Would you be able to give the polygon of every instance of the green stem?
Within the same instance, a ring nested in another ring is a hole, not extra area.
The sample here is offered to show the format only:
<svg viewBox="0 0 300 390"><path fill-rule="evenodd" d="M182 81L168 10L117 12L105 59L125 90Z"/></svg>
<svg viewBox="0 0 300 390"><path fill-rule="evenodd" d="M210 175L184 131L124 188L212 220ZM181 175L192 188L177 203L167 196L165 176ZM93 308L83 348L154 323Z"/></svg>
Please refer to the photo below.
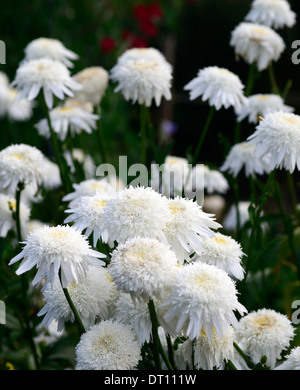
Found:
<svg viewBox="0 0 300 390"><path fill-rule="evenodd" d="M160 351L160 342L158 332L158 322L156 314L155 306L153 300L149 300L148 305L149 312L152 325L152 329L153 349L153 353L155 365L156 369L161 370L161 365L159 353Z"/></svg>
<svg viewBox="0 0 300 390"><path fill-rule="evenodd" d="M72 300L68 290L65 286L64 288L62 283L61 276L61 268L59 271L59 277L62 288L66 299L72 311L79 329L80 335L84 333L86 331L82 322L75 306Z"/></svg>
<svg viewBox="0 0 300 390"><path fill-rule="evenodd" d="M215 110L215 106L211 106L210 109L207 119L197 145L192 161L192 165L195 165L197 161L205 138L207 134L209 128L211 124L212 120Z"/></svg>
<svg viewBox="0 0 300 390"><path fill-rule="evenodd" d="M255 239L256 233L259 223L259 219L261 215L264 206L267 200L267 194L271 184L275 176L276 170L274 169L270 174L264 188L260 198L260 202L255 212L252 228L249 243L249 249L246 267L246 275L244 279L245 281L249 270L252 258L253 249L255 243Z"/></svg>
<svg viewBox="0 0 300 390"><path fill-rule="evenodd" d="M271 85L271 89L272 93L280 95L280 91L278 86L277 83L275 76L273 65L271 62L270 65L268 67L268 72Z"/></svg>
<svg viewBox="0 0 300 390"><path fill-rule="evenodd" d="M72 184L68 174L65 169L65 165L61 154L57 138L52 126L49 109L46 104L44 101L44 103L45 111L48 125L52 142L54 150L56 161L59 167L61 178L65 188L66 192L68 193L72 191Z"/></svg>
<svg viewBox="0 0 300 390"><path fill-rule="evenodd" d="M22 183L20 182L17 187L16 192L16 210L15 215L16 223L17 237L20 244L22 241L22 232L20 214L21 195L21 194L24 188L25 188L24 183Z"/></svg>
<svg viewBox="0 0 300 390"><path fill-rule="evenodd" d="M146 165L147 157L147 111L148 110L146 106L141 104L140 109L140 135L141 139L140 154L140 163L144 165Z"/></svg>
<svg viewBox="0 0 300 390"><path fill-rule="evenodd" d="M238 370L231 360L228 360L226 363L231 370Z"/></svg>
<svg viewBox="0 0 300 390"><path fill-rule="evenodd" d="M288 170L287 173L287 178L289 190L291 197L292 202L293 210L295 217L297 216L297 198L295 186L294 179L292 175Z"/></svg>
<svg viewBox="0 0 300 390"><path fill-rule="evenodd" d="M249 70L248 77L245 90L245 96L247 97L251 95L255 80L257 75L256 68L256 64L254 63L253 62L250 66Z"/></svg>
<svg viewBox="0 0 300 390"><path fill-rule="evenodd" d="M236 342L233 342L234 347L237 351L240 354L247 364L249 368L253 369L255 366L255 365L250 359L242 350L238 345Z"/></svg>

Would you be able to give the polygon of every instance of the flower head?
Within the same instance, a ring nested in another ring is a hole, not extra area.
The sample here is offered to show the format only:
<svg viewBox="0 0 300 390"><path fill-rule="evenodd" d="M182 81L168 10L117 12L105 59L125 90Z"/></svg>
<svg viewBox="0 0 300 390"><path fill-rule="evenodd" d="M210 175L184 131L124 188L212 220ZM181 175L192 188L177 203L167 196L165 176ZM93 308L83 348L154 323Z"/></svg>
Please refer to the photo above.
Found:
<svg viewBox="0 0 300 390"><path fill-rule="evenodd" d="M85 276L88 266L92 264L100 266L106 263L98 259L106 256L101 253L91 249L88 243L87 238L74 228L66 225L67 226L57 226L53 227L45 226L35 230L28 235L24 243L25 245L22 251L10 261L10 265L22 260L21 264L16 272L18 276L36 266L37 272L32 282L33 285L39 284L44 278L53 285L53 284L60 270L62 285L65 287L75 281L77 283Z"/></svg>
<svg viewBox="0 0 300 390"><path fill-rule="evenodd" d="M251 5L251 9L244 19L247 21L265 25L277 29L282 28L286 26L291 28L296 22L296 14L291 10L289 2L286 0L254 0Z"/></svg>
<svg viewBox="0 0 300 390"><path fill-rule="evenodd" d="M61 141L64 141L66 138L69 131L72 137L76 134L80 134L83 130L90 135L95 128L96 130L96 121L100 116L91 113L81 108L69 105L70 106L65 105L54 108L50 112L50 117L52 126L54 131L58 136ZM47 119L42 119L34 126L38 129L39 134L47 138L50 138L50 132L48 123Z"/></svg>
<svg viewBox="0 0 300 390"><path fill-rule="evenodd" d="M108 201L111 197L106 194L99 194L101 193L91 196L84 196L80 197L78 201L73 204L70 209L66 210L65 212L71 214L65 219L64 223L74 222L73 226L80 231L85 231L85 234L88 238L93 232L93 244L95 247L97 243L101 236L102 226L102 216L104 208Z"/></svg>
<svg viewBox="0 0 300 390"><path fill-rule="evenodd" d="M182 263L186 260L190 260L190 254L201 249L202 237L205 236L209 236L213 235L213 231L210 229L216 229L222 226L214 220L213 215L205 213L199 205L195 201L179 197L175 197L177 198L168 200L168 207L170 211L170 216L164 229L165 235L171 247L175 252L178 258Z"/></svg>
<svg viewBox="0 0 300 390"><path fill-rule="evenodd" d="M166 100L171 100L171 85L172 77L171 66L164 60L159 59L156 55L150 56L141 55L136 57L135 59L127 59L123 57L117 63L111 70L110 74L111 80L118 83L115 92L121 91L126 100L130 100L134 103L137 102L141 105L151 106L152 100L154 99L157 106L159 106L163 96Z"/></svg>
<svg viewBox="0 0 300 390"><path fill-rule="evenodd" d="M246 311L245 307L238 302L237 295L237 291L233 281L226 272L212 265L196 262L182 266L178 271L175 280L169 286L170 292L160 306L165 307L166 311L164 317L165 321L173 328L175 334L182 334L192 339L198 338L202 330L206 333L209 340L211 341L215 330L218 337L222 338L225 332L228 337L230 334L230 325L237 325L237 320L233 312L236 310L242 315Z"/></svg>
<svg viewBox="0 0 300 390"><path fill-rule="evenodd" d="M6 114L9 119L13 121L25 121L29 119L32 115L33 103L26 98L20 99L20 92L14 88L8 87L3 89L0 93L0 103L1 107L0 110L0 114L4 115Z"/></svg>
<svg viewBox="0 0 300 390"><path fill-rule="evenodd" d="M194 364L197 369L210 370L222 367L224 361L232 359L234 354L233 345L233 330L230 326L230 333L228 336L224 334L222 338L218 337L215 331L213 332L213 336L211 340L209 340L206 334L202 329L199 336L195 340L187 339L181 346L182 354L184 359L190 367L193 365L192 363L194 359Z"/></svg>
<svg viewBox="0 0 300 390"><path fill-rule="evenodd" d="M75 349L76 355L76 370L134 370L141 358L141 350L136 335L129 325L125 325L111 320L104 320L94 326L80 337L81 338Z"/></svg>
<svg viewBox="0 0 300 390"><path fill-rule="evenodd" d="M109 74L104 68L97 66L86 68L75 74L73 77L74 80L83 86L81 90L75 93L75 98L82 103L90 102L95 106L99 104L103 97L108 86L109 80Z"/></svg>
<svg viewBox="0 0 300 390"><path fill-rule="evenodd" d="M235 340L240 347L250 358L255 364L259 362L264 355L265 355L267 359L266 364L272 369L275 367L276 359L280 359L281 352L287 348L294 336L294 329L289 319L284 315L273 310L264 308L251 312L239 320L239 323L235 330Z"/></svg>
<svg viewBox="0 0 300 390"><path fill-rule="evenodd" d="M232 205L229 210L227 214L225 216L223 222L223 227L227 230L231 231L235 231L237 228L238 219L237 214L237 209L236 205ZM241 201L238 203L239 221L240 228L244 226L245 224L249 219L249 207L251 203L250 201Z"/></svg>
<svg viewBox="0 0 300 390"><path fill-rule="evenodd" d="M168 62L167 63L165 56L157 49L152 47L142 48L134 47L125 51L118 59L118 63L124 63L124 64L129 61L136 61L142 59L143 59L156 62L161 62L163 63L170 68L171 71L172 67Z"/></svg>
<svg viewBox="0 0 300 390"><path fill-rule="evenodd" d="M116 289L106 268L91 266L87 268L86 276L80 282L67 285L67 289L85 328L87 330L98 321L108 319L111 313L111 306L117 297ZM65 323L69 321L74 323L74 316L69 304L66 299L58 277L56 277L52 287L48 282L43 292L43 297L45 304L38 314L38 316L45 315L41 324L47 327L54 321L57 322L57 330L62 331Z"/></svg>
<svg viewBox="0 0 300 390"><path fill-rule="evenodd" d="M178 260L174 252L166 245L155 239L142 238L136 237L118 246L113 252L111 257L111 261L108 268L117 289L130 294L133 299L148 302L149 299L157 298L161 297L167 284L173 279L178 269Z"/></svg>
<svg viewBox="0 0 300 390"><path fill-rule="evenodd" d="M272 61L277 61L285 48L284 40L273 30L267 26L251 23L242 22L234 29L231 36L230 45L234 47L236 55L241 57L249 64L255 63L259 71L266 69Z"/></svg>
<svg viewBox="0 0 300 390"><path fill-rule="evenodd" d="M33 189L36 191L38 187L42 182L43 176L45 172L44 169L44 156L38 149L32 146L24 144L17 144L15 145L11 145L0 151L0 164L1 168L0 173L0 188L1 190L11 194L15 194L18 184L22 183L26 185L32 185Z"/></svg>
<svg viewBox="0 0 300 390"><path fill-rule="evenodd" d="M81 85L74 81L71 77L68 68L61 62L45 58L41 58L28 61L22 62L16 72L16 76L12 84L14 86L20 91L20 99L27 97L29 101L34 100L42 88L45 101L48 108L52 108L53 104L53 95L62 100L67 96L72 97L74 96L74 90L78 90L81 89Z"/></svg>
<svg viewBox="0 0 300 390"><path fill-rule="evenodd" d="M49 59L61 62L66 66L71 68L75 65L69 60L74 60L78 59L78 55L72 51L66 48L59 40L55 39L41 37L36 39L32 41L26 46L25 51L25 60L31 60L45 58L49 58Z"/></svg>
<svg viewBox="0 0 300 390"><path fill-rule="evenodd" d="M256 148L254 144L250 145L245 142L243 142L234 145L230 150L225 160L220 169L222 171L227 171L236 178L239 173L244 167L246 177L249 177L251 174L254 178L257 174L262 175L269 172L268 155L258 158L255 156L255 152Z"/></svg>
<svg viewBox="0 0 300 390"><path fill-rule="evenodd" d="M256 130L248 139L248 145L256 145L255 154L256 158L261 158L267 154L269 154L269 169L272 170L275 168L283 168L292 172L297 168L300 169L300 115L278 111L267 115L261 121L256 128Z"/></svg>
<svg viewBox="0 0 300 390"><path fill-rule="evenodd" d="M192 258L193 261L197 261L213 265L223 270L229 274L229 276L242 280L244 276L244 272L243 268L241 264L242 258L244 254L242 250L241 245L231 237L218 232L212 236L208 237L202 237L202 242L201 249L198 251L196 256Z"/></svg>
<svg viewBox="0 0 300 390"><path fill-rule="evenodd" d="M13 217L13 213L16 212L16 201L14 197L4 194L0 194L0 237L6 237L8 232L12 230L16 232L16 225L15 221ZM22 235L26 235L27 229L27 224L29 220L31 210L27 204L21 201L20 208L20 221L21 225Z"/></svg>
<svg viewBox="0 0 300 390"><path fill-rule="evenodd" d="M294 108L289 106L285 105L283 100L281 96L274 94L255 94L247 98L247 104L236 114L238 115L237 120L241 121L247 117L249 122L256 124L264 117L271 112L280 111L290 112L294 111Z"/></svg>
<svg viewBox="0 0 300 390"><path fill-rule="evenodd" d="M108 180L104 179L86 179L79 183L74 183L73 185L74 191L64 196L63 201L70 202L70 206L73 206L81 197L86 196L93 196L98 194L102 195L111 196L115 194L116 190L115 186L111 184Z"/></svg>
<svg viewBox="0 0 300 390"><path fill-rule="evenodd" d="M102 236L105 241L111 243L115 241L119 243L123 243L128 239L136 237L156 238L162 241L167 241L163 232L170 213L167 203L167 199L158 193L150 187L129 187L117 192L115 197L113 197L107 202L102 215Z"/></svg>
<svg viewBox="0 0 300 390"><path fill-rule="evenodd" d="M209 105L214 107L218 110L222 107L228 108L231 106L238 110L247 102L243 91L244 86L237 75L226 69L215 66L211 66L199 70L197 77L191 80L183 89L190 91L190 100L193 100L201 96L203 101L208 101Z"/></svg>

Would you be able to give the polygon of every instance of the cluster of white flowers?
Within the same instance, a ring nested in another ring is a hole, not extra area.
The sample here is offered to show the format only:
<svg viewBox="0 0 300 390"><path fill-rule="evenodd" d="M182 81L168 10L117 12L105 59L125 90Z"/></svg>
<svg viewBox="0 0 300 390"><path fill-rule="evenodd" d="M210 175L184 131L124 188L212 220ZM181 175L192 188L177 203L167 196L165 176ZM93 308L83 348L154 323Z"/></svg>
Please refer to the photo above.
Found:
<svg viewBox="0 0 300 390"><path fill-rule="evenodd" d="M64 211L68 215L62 223L54 226L30 220L30 201L20 203L21 228L24 238L22 250L10 260L9 266L21 261L16 272L17 276L35 268L36 273L32 281L33 286L41 285L45 305L37 315L43 316L42 325L48 327L55 322L60 333L67 322L82 321L84 331L76 347L76 370L132 370L138 368L144 343L155 342L153 315L157 316L159 331L178 342L175 360L177 367L189 367L208 370L221 369L229 362L240 368L247 368L246 362L234 347L236 342L255 365L265 356L267 366L273 370L294 336L294 329L288 317L267 308L247 314L247 309L238 299L237 281L243 281L245 274L243 264L244 252L241 245L232 237L217 231L223 227L230 232L236 230L237 208L231 208L222 225L194 199L195 192L226 194L230 185L222 172L226 171L236 177L244 166L246 176L262 175L276 168L285 168L291 172L300 166L300 135L300 117L277 95L256 95L246 98L243 84L237 75L224 68L210 66L199 70L198 75L185 86L192 100L199 97L217 110L233 107L239 122L246 118L257 125L256 130L245 142L234 145L219 170L204 164L190 167L186 158L167 155L162 169L155 167L151 173L150 186L123 186L118 177L114 180L89 178L73 184L74 191L63 195L62 202L69 202ZM27 104L28 112L22 111L22 119L30 115L31 103L42 90L52 127L62 143L70 132L72 137L81 132L91 133L100 117L93 112L103 98L110 79L118 84L114 91L121 91L125 99L149 107L153 100L159 106L162 98L171 99L172 67L157 49L127 49L109 73L100 67L87 68L72 76L69 70L78 56L56 40L41 38L30 43L25 50L25 58L18 68L14 82L19 101ZM58 167L33 146L21 144L10 146L0 151L0 237L5 237L10 230L15 230L16 196L20 184L25 185L26 200L33 198L40 187L55 188L61 184ZM271 1L255 0L247 19L233 31L231 42L237 54L250 64L255 63L260 71L279 58L284 48L283 40L271 27L292 26L295 16L282 0ZM0 111L18 120L9 103L2 104L1 82L8 89L7 79L0 77ZM299 352L296 348L278 369L299 367ZM249 219L249 201L239 203L240 227ZM44 119L35 125L41 135L49 137L49 121ZM54 96L63 102L53 108ZM71 150L70 161L74 158Z"/></svg>

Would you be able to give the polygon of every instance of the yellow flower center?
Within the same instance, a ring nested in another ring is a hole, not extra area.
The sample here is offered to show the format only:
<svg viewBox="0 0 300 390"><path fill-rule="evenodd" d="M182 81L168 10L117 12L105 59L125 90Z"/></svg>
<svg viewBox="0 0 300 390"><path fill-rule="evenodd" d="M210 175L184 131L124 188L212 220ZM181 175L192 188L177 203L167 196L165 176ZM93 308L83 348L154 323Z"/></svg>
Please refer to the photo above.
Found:
<svg viewBox="0 0 300 390"><path fill-rule="evenodd" d="M215 242L217 242L219 244L225 245L227 243L225 239L221 237L214 237Z"/></svg>
<svg viewBox="0 0 300 390"><path fill-rule="evenodd" d="M95 200L97 199L93 200L93 202L96 208L97 207L103 208L107 203L107 201L99 200Z"/></svg>
<svg viewBox="0 0 300 390"><path fill-rule="evenodd" d="M253 321L255 325L259 330L263 330L265 328L271 327L274 323L271 318L265 315L266 316L262 316L253 318Z"/></svg>
<svg viewBox="0 0 300 390"><path fill-rule="evenodd" d="M73 109L73 107L67 106L63 107L59 107L58 110L63 112L68 111L74 110Z"/></svg>
<svg viewBox="0 0 300 390"><path fill-rule="evenodd" d="M179 214L177 213L182 213L184 211L184 207L182 205L175 203L171 202L173 203L168 204L170 205L168 206L170 210L172 215Z"/></svg>

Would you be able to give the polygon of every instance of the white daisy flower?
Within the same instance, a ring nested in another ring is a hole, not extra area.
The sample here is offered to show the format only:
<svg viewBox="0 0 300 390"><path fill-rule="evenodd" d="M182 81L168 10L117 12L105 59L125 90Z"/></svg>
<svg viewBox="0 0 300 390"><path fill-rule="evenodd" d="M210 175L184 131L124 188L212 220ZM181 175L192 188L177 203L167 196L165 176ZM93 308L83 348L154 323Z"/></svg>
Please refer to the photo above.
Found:
<svg viewBox="0 0 300 390"><path fill-rule="evenodd" d="M162 241L166 241L165 235L163 231L170 216L170 212L166 198L158 193L150 187L131 187L117 192L115 197L113 197L107 202L102 215L102 239L110 244L115 241L118 243L122 243L131 238L137 237L156 238Z"/></svg>
<svg viewBox="0 0 300 390"><path fill-rule="evenodd" d="M237 228L237 209L236 205L232 205L227 213L224 218L223 222L222 222L224 229L228 230L229 231L235 231ZM240 201L238 204L239 216L240 222L239 220L240 228L244 226L249 219L249 207L251 203L250 201Z"/></svg>
<svg viewBox="0 0 300 390"><path fill-rule="evenodd" d="M9 231L13 231L16 232L16 223L13 217L13 213L16 212L16 201L14 197L4 194L0 194L0 237L6 237ZM20 204L20 222L21 226L22 236L26 235L27 231L27 223L28 223L31 211L28 205L21 201Z"/></svg>
<svg viewBox="0 0 300 390"><path fill-rule="evenodd" d="M143 238L137 237L127 241L123 244L119 244L113 252L111 256L111 261L108 266L109 271L116 286L117 290L125 292L130 294L133 300L148 302L152 298L160 298L163 294L166 287L174 278L178 270L178 260L174 252L166 245L155 239Z"/></svg>
<svg viewBox="0 0 300 390"><path fill-rule="evenodd" d="M116 187L112 184L106 179L96 179L90 178L92 179L87 179L79 183L74 183L73 185L74 191L68 194L63 197L63 201L70 202L69 206L73 206L81 197L86 196L93 196L98 194L102 195L113 196L116 192Z"/></svg>
<svg viewBox="0 0 300 390"><path fill-rule="evenodd" d="M106 268L90 266L87 271L85 277L78 283L74 283L67 285L68 291L86 331L98 321L109 319L111 314L111 306L117 298L117 292L108 272ZM66 322L74 322L75 320L73 313L63 291L58 277L56 277L52 287L49 282L43 290L43 299L45 303L44 307L39 311L38 316L43 316L42 325L48 327L54 320L57 324L57 331L62 331Z"/></svg>
<svg viewBox="0 0 300 390"><path fill-rule="evenodd" d="M9 266L21 260L23 260L15 274L20 275L36 266L37 272L32 282L33 285L38 285L45 277L47 282L53 284L58 273L61 272L61 278L63 287L67 287L68 283L72 284L75 280L76 284L85 276L88 266L92 264L100 266L106 264L98 258L107 257L103 254L91 249L86 237L72 227L59 225L54 227L45 226L35 230L27 236L24 242L25 245L22 251L10 261Z"/></svg>
<svg viewBox="0 0 300 390"><path fill-rule="evenodd" d="M290 106L284 104L284 102L281 96L274 94L255 94L247 98L248 103L237 113L238 117L237 118L238 121L241 121L247 117L249 122L256 124L261 120L261 118L272 112L278 111L293 112L294 108Z"/></svg>
<svg viewBox="0 0 300 390"><path fill-rule="evenodd" d="M205 332L202 330L197 338L193 340L188 339L181 345L182 353L184 359L190 368L194 364L196 369L209 370L218 369L222 367L225 361L232 359L234 355L233 338L233 330L231 326L229 336L224 334L222 338L218 337L215 331L213 332L213 336L211 340L209 340Z"/></svg>
<svg viewBox="0 0 300 390"><path fill-rule="evenodd" d="M14 145L11 145L0 151L0 190L11 194L15 194L18 184L22 183L26 185L31 185L36 193L38 187L42 182L43 176L45 172L44 157L42 153L36 147L24 144L18 144Z"/></svg>
<svg viewBox="0 0 300 390"><path fill-rule="evenodd" d="M162 165L154 164L151 167L151 187L168 197L172 197L178 195L182 195L190 170L189 165L187 159L180 157L170 155L166 157L164 162Z"/></svg>
<svg viewBox="0 0 300 390"><path fill-rule="evenodd" d="M195 263L190 263L179 268L175 280L169 286L170 292L166 298L160 305L166 309L164 319L174 330L174 334L182 334L191 339L199 338L202 328L205 332L211 342L215 330L218 337L221 338L225 335L230 336L230 325L236 326L238 322L234 314L235 309L242 315L247 311L245 307L237 301L237 292L234 281L230 278L226 272L212 265L197 262Z"/></svg>
<svg viewBox="0 0 300 390"><path fill-rule="evenodd" d="M58 40L49 38L42 37L36 39L32 41L26 46L25 50L25 60L32 60L44 58L49 58L49 59L61 62L66 66L71 68L74 66L71 60L75 60L79 58L77 54L72 51L68 49Z"/></svg>
<svg viewBox="0 0 300 390"><path fill-rule="evenodd" d="M63 142L66 138L69 131L73 138L76 134L80 134L83 130L84 131L89 134L98 127L96 122L100 116L90 113L78 107L72 106L65 106L56 107L50 111L50 118L52 126L54 131L58 136L58 138ZM48 122L46 118L41 120L35 125L40 135L50 139L50 132Z"/></svg>
<svg viewBox="0 0 300 390"><path fill-rule="evenodd" d="M60 62L48 59L49 58L42 58L24 62L20 64L19 68L17 69L16 76L12 84L14 86L20 91L20 99L25 98L25 97L30 101L34 100L38 95L41 89L42 89L45 101L48 108L52 108L53 104L53 94L62 101L66 96L73 97L74 95L74 90L78 90L82 88L81 85L74 81L71 77L68 68Z"/></svg>
<svg viewBox="0 0 300 390"><path fill-rule="evenodd" d="M252 145L256 145L255 154L256 158L263 158L267 152L269 155L269 168L271 172L275 168L286 169L292 173L295 169L295 168L300 169L300 157L299 153L300 149L300 116L295 114L278 111L267 115L262 119L256 128L256 130L250 137L249 135L247 144Z"/></svg>
<svg viewBox="0 0 300 390"><path fill-rule="evenodd" d="M65 210L66 213L71 214L65 219L64 223L69 223L73 222L73 227L84 233L88 237L93 233L93 246L96 247L98 241L101 237L102 225L102 216L104 208L108 201L112 197L105 194L97 194L92 196L84 196L80 197L78 201L73 204L70 209Z"/></svg>
<svg viewBox="0 0 300 390"><path fill-rule="evenodd" d="M130 100L134 103L138 102L138 104L150 107L153 99L158 107L163 96L167 100L171 100L171 86L172 76L171 67L164 62L143 57L135 60L122 61L117 63L110 71L110 76L111 80L118 83L115 92L121 91L126 100Z"/></svg>
<svg viewBox="0 0 300 390"><path fill-rule="evenodd" d="M84 103L90 103L94 106L99 105L108 87L109 79L109 73L103 68L99 66L92 67L86 68L72 76L74 80L83 86L83 88L75 93L75 97L79 102Z"/></svg>
<svg viewBox="0 0 300 390"><path fill-rule="evenodd" d="M54 189L60 187L62 184L59 167L58 165L47 158L45 156L44 161L44 169L45 173L42 181L45 189L48 190Z"/></svg>
<svg viewBox="0 0 300 390"><path fill-rule="evenodd" d="M252 312L240 319L238 325L235 330L235 340L244 353L248 355L255 365L260 361L263 356L267 357L266 365L273 370L277 359L281 359L281 353L288 348L290 343L294 336L294 329L290 320L284 315L273 310L264 308Z"/></svg>
<svg viewBox="0 0 300 390"><path fill-rule="evenodd" d="M114 312L111 318L123 324L130 325L137 335L140 343L142 345L146 342L150 342L152 331L152 325L151 321L148 307L147 303L139 301L134 302L129 294L125 293L121 293L118 299L115 304Z"/></svg>
<svg viewBox="0 0 300 390"><path fill-rule="evenodd" d="M291 10L289 2L286 0L254 0L251 5L251 9L244 19L247 21L265 25L277 29L282 28L286 26L291 27L295 25L296 21L296 13Z"/></svg>
<svg viewBox="0 0 300 390"><path fill-rule="evenodd" d="M141 358L141 348L134 331L132 331L131 327L111 320L104 320L94 326L81 336L80 340L75 349L76 355L76 370L134 370Z"/></svg>
<svg viewBox="0 0 300 390"><path fill-rule="evenodd" d="M267 26L251 23L242 22L234 29L231 36L230 45L233 46L237 57L241 57L249 64L255 63L259 71L266 69L272 61L277 61L280 57L285 48L285 44L282 38L273 30Z"/></svg>
<svg viewBox="0 0 300 390"><path fill-rule="evenodd" d="M6 93L0 94L0 103L2 106L9 119L15 121L25 121L31 118L33 111L32 112L33 107L33 103L26 98L20 99L20 92L13 88L7 88Z"/></svg>
<svg viewBox="0 0 300 390"><path fill-rule="evenodd" d="M167 206L170 211L170 216L167 221L164 232L168 242L182 264L185 260L190 261L190 254L201 249L202 240L200 239L204 236L211 236L215 233L210 229L217 229L222 226L214 220L213 215L205 213L199 205L195 201L179 197L174 198L176 199L170 199Z"/></svg>
<svg viewBox="0 0 300 390"><path fill-rule="evenodd" d="M285 356L286 360L282 363L278 365L278 366L273 369L278 370L300 370L300 347L294 347L286 357Z"/></svg>
<svg viewBox="0 0 300 390"><path fill-rule="evenodd" d="M168 66L172 71L172 66L168 63L164 55L157 49L152 47L142 48L137 48L135 47L133 48L128 49L120 55L118 59L118 63L125 63L129 61L136 61L140 59L143 59L156 62L161 62Z"/></svg>
<svg viewBox="0 0 300 390"><path fill-rule="evenodd" d="M254 144L250 145L244 141L240 143L236 144L231 148L222 165L220 168L221 171L226 171L234 177L236 177L243 168L247 177L252 176L261 175L269 173L269 163L268 159L269 155L267 154L261 158L257 158L255 154L256 147Z"/></svg>
<svg viewBox="0 0 300 390"><path fill-rule="evenodd" d="M193 262L197 261L213 265L223 270L230 276L240 280L244 279L244 270L241 264L242 258L244 254L242 250L241 245L235 240L231 237L217 232L214 236L208 237L203 237L202 242L201 249L197 251L197 253L192 259Z"/></svg>
<svg viewBox="0 0 300 390"><path fill-rule="evenodd" d="M197 76L188 83L183 89L190 91L190 100L194 100L201 96L203 101L208 101L209 105L214 107L218 110L222 107L227 109L231 106L238 110L246 103L246 99L244 95L244 86L238 76L226 69L215 66L210 66L199 70Z"/></svg>

